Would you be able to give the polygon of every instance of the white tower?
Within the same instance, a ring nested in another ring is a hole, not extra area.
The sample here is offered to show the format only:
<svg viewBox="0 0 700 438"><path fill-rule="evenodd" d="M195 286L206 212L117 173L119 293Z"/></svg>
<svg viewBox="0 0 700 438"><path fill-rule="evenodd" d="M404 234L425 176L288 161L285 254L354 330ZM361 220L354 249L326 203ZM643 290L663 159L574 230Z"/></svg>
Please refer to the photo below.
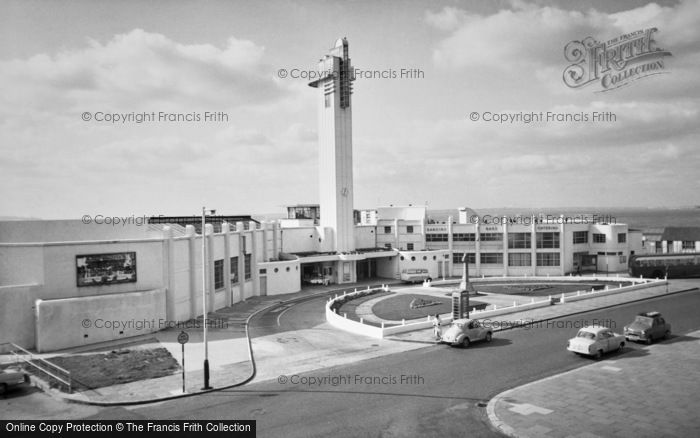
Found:
<svg viewBox="0 0 700 438"><path fill-rule="evenodd" d="M353 182L352 149L352 125L351 104L352 84L354 73L350 62L347 38L337 39L333 48L319 63L320 78L308 84L312 87L318 88L319 110L318 128L319 132L320 221L322 227L333 230L334 250L341 252L354 251Z"/></svg>

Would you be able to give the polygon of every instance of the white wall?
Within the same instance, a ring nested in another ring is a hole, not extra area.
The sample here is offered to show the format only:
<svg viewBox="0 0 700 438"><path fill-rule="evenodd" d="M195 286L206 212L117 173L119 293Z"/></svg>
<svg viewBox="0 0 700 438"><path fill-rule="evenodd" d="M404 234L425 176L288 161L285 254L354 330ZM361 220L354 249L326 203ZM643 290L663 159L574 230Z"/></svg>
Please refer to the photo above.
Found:
<svg viewBox="0 0 700 438"><path fill-rule="evenodd" d="M38 352L52 351L72 347L151 333L167 327L165 311L165 289L149 291L78 298L69 298L45 301L37 300L35 308L36 316L36 348Z"/></svg>

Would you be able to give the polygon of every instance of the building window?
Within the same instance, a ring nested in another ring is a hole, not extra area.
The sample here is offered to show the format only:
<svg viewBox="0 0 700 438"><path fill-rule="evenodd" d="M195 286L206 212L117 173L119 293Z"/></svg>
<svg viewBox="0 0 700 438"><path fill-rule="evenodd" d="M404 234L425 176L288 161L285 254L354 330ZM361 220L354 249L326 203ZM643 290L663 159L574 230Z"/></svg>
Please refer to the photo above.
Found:
<svg viewBox="0 0 700 438"><path fill-rule="evenodd" d="M682 250L695 250L695 242L693 241L682 241Z"/></svg>
<svg viewBox="0 0 700 438"><path fill-rule="evenodd" d="M224 288L224 260L214 260L214 286L215 290L218 290Z"/></svg>
<svg viewBox="0 0 700 438"><path fill-rule="evenodd" d="M584 244L588 243L588 231L577 231L573 232L573 244Z"/></svg>
<svg viewBox="0 0 700 438"><path fill-rule="evenodd" d="M390 243L385 243L384 246L387 249L392 249L392 244Z"/></svg>
<svg viewBox="0 0 700 438"><path fill-rule="evenodd" d="M416 260L414 255L413 257L412 255L411 260L411 261L415 261Z"/></svg>
<svg viewBox="0 0 700 438"><path fill-rule="evenodd" d="M619 257L619 262L622 264L627 263L627 256L623 255L622 255L620 256Z"/></svg>
<svg viewBox="0 0 700 438"><path fill-rule="evenodd" d="M508 253L508 266L531 266L531 253Z"/></svg>
<svg viewBox="0 0 700 438"><path fill-rule="evenodd" d="M537 248L546 248L550 249L555 248L560 248L559 236L560 232L543 232L541 233L537 233Z"/></svg>
<svg viewBox="0 0 700 438"><path fill-rule="evenodd" d="M481 233L480 236L480 240L483 241L502 241L503 238L502 233Z"/></svg>
<svg viewBox="0 0 700 438"><path fill-rule="evenodd" d="M407 230L407 234L412 234L414 231L414 227L412 226L407 226L406 229Z"/></svg>
<svg viewBox="0 0 700 438"><path fill-rule="evenodd" d="M475 241L476 239L476 234L474 233L454 233L453 236L453 241Z"/></svg>
<svg viewBox="0 0 700 438"><path fill-rule="evenodd" d="M241 236L241 243L242 247L241 251L242 253L246 253L246 242L247 240L245 235Z"/></svg>
<svg viewBox="0 0 700 438"><path fill-rule="evenodd" d="M407 250L411 251L414 250L414 244L412 243L407 243Z"/></svg>
<svg viewBox="0 0 700 438"><path fill-rule="evenodd" d="M245 280L249 280L251 277L251 256L250 254L246 254L244 260L244 266Z"/></svg>
<svg viewBox="0 0 700 438"><path fill-rule="evenodd" d="M456 252L452 254L452 260L453 264L463 264L463 261L464 253L460 253ZM467 262L470 264L475 264L476 262L476 255L473 253L467 253Z"/></svg>
<svg viewBox="0 0 700 438"><path fill-rule="evenodd" d="M537 266L560 266L560 253L537 253L536 257Z"/></svg>
<svg viewBox="0 0 700 438"><path fill-rule="evenodd" d="M606 236L605 234L593 233L593 243L606 243Z"/></svg>
<svg viewBox="0 0 700 438"><path fill-rule="evenodd" d="M387 234L391 234L392 231L391 230L392 227L390 226L384 226L384 233Z"/></svg>
<svg viewBox="0 0 700 438"><path fill-rule="evenodd" d="M618 239L618 243L626 243L626 237L627 237L626 233L618 233L617 237Z"/></svg>
<svg viewBox="0 0 700 438"><path fill-rule="evenodd" d="M260 274L262 275L266 274L266 268L261 268L259 271ZM275 273L278 272L278 268L275 268Z"/></svg>
<svg viewBox="0 0 700 438"><path fill-rule="evenodd" d="M238 257L231 257L230 260L230 277L231 285L235 285L238 284L239 279L238 272Z"/></svg>
<svg viewBox="0 0 700 438"><path fill-rule="evenodd" d="M448 240L448 234L444 233L438 233L436 234L426 234L426 242L447 242Z"/></svg>
<svg viewBox="0 0 700 438"><path fill-rule="evenodd" d="M502 265L503 263L503 254L501 253L481 253L480 256L480 260L481 264L498 264Z"/></svg>
<svg viewBox="0 0 700 438"><path fill-rule="evenodd" d="M513 249L527 249L531 248L531 233L508 233L508 248Z"/></svg>

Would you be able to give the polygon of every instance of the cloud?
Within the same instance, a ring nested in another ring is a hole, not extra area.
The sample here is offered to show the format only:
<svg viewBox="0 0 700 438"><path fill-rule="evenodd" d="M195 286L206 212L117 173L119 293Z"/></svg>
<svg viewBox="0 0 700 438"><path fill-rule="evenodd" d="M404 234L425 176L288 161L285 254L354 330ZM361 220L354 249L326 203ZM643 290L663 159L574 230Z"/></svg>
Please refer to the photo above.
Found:
<svg viewBox="0 0 700 438"><path fill-rule="evenodd" d="M425 14L425 21L430 25L442 31L451 31L457 28L465 22L466 22L469 16L465 11L453 7L447 6L438 12L426 11Z"/></svg>
<svg viewBox="0 0 700 438"><path fill-rule="evenodd" d="M230 37L222 49L209 44L180 44L163 35L136 29L125 34L117 35L105 44L91 39L87 47L62 51L54 55L39 54L27 59L12 60L0 63L0 89L9 105L31 111L121 110L125 111L183 109L216 105L218 110L263 104L283 98L288 92L284 85L273 79L272 68L264 63L264 49L250 41Z"/></svg>

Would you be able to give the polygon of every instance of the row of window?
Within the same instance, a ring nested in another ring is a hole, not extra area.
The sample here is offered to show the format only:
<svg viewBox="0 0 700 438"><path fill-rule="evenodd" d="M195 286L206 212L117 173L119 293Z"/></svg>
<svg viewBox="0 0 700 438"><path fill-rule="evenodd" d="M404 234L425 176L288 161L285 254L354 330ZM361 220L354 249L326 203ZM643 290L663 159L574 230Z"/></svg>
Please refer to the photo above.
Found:
<svg viewBox="0 0 700 438"><path fill-rule="evenodd" d="M392 226L384 226L384 234L391 234L392 232ZM406 229L406 233L409 234L413 234L414 232L414 226L407 226Z"/></svg>
<svg viewBox="0 0 700 438"><path fill-rule="evenodd" d="M519 266L526 266L528 267L532 265L531 253L508 253L508 266L516 267ZM560 266L560 253L536 253L536 266ZM480 264L494 264L503 265L503 253L480 253ZM465 254L463 253L453 253L452 260L454 264L462 264ZM476 254L472 253L466 253L466 259L469 264L476 264Z"/></svg>
<svg viewBox="0 0 700 438"><path fill-rule="evenodd" d="M531 248L531 233L525 232L523 233L508 233L508 247L514 249ZM556 232L550 233L542 232L544 233L537 233L537 248L559 248L560 233ZM573 234L573 244L583 244L588 243L589 231L575 231ZM426 242L449 242L449 237L447 233L426 234ZM503 241L503 233L480 233L480 241ZM476 233L455 233L453 236L453 241L475 241ZM606 243L606 235L599 233L592 233L592 239L593 243ZM626 243L627 233L618 233L617 238L617 243ZM683 249L694 249L695 242L683 242Z"/></svg>
<svg viewBox="0 0 700 438"><path fill-rule="evenodd" d="M214 288L217 290L224 288L224 259L214 260ZM230 258L230 267L231 285L236 285L239 283L238 256ZM244 270L245 280L249 280L251 277L251 254L246 254L244 258Z"/></svg>
<svg viewBox="0 0 700 438"><path fill-rule="evenodd" d="M458 241L471 242L476 241L476 233L453 233L453 241ZM426 234L426 242L448 242L449 238L447 233L437 233L433 234Z"/></svg>

